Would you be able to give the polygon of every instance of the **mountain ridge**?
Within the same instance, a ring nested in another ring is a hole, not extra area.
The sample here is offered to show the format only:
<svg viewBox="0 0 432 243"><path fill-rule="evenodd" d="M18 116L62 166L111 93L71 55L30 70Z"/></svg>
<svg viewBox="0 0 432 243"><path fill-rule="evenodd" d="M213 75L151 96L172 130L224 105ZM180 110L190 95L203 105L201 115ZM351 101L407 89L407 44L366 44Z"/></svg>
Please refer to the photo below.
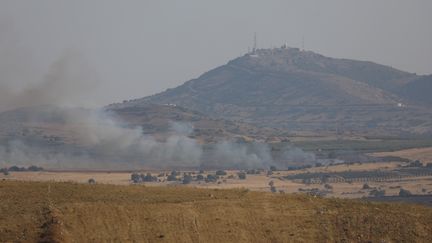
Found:
<svg viewBox="0 0 432 243"><path fill-rule="evenodd" d="M411 97L415 95L401 95L406 87L424 77L372 62L327 57L313 52L300 50L296 48L277 48L275 49L261 49L232 60L226 64L211 70L194 79L190 80L179 86L154 95L126 102L123 106L138 106L145 103L174 104L192 109L214 117L244 121L260 126L267 126L293 129L299 131L329 131L329 127L317 125L310 127L301 124L311 122L324 124L338 122L349 124L345 130L357 132L377 133L381 128L385 134L390 130L393 134L410 133L415 134L432 132L430 125L431 111L425 103ZM397 120L397 122L389 127L386 120ZM422 121L414 125L411 116ZM283 123L297 123L292 125ZM367 119L363 119L366 114Z"/></svg>

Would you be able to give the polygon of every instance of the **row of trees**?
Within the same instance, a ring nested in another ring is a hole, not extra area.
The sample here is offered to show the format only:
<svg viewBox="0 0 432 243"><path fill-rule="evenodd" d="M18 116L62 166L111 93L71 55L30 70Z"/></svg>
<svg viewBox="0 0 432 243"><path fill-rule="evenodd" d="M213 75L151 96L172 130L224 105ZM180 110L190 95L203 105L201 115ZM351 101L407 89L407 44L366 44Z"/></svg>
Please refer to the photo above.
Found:
<svg viewBox="0 0 432 243"><path fill-rule="evenodd" d="M37 171L41 171L45 170L41 167L36 166L32 165L31 166L25 167L12 166L7 168L0 168L0 173L3 173L4 175L8 175L10 171L11 172L19 172L32 171L36 172Z"/></svg>
<svg viewBox="0 0 432 243"><path fill-rule="evenodd" d="M207 183L216 182L229 174L223 170L218 170L214 174L210 174L204 175L204 171L200 171L198 175L192 172L184 172L183 175L179 172L175 171L171 171L171 173L161 173L157 176L154 176L150 173L143 174L135 173L131 173L131 180L133 183L150 182L156 182L167 181L171 182L176 181L180 181L184 184L188 184L194 181L204 181ZM236 174L240 180L244 180L247 176L247 172L240 172ZM227 176L229 179L234 178L234 175Z"/></svg>

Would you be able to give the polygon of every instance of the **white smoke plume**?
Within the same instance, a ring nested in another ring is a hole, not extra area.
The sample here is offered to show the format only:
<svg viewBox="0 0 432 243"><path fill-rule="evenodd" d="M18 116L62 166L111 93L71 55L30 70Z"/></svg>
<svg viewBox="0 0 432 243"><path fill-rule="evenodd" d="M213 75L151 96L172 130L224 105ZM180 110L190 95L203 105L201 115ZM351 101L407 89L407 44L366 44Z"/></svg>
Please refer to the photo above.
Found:
<svg viewBox="0 0 432 243"><path fill-rule="evenodd" d="M9 142L6 146L0 147L0 160L5 164L39 164L48 167L73 168L104 168L128 169L136 167L167 168L199 167L202 150L201 146L193 139L189 138L186 128L192 127L188 124L173 123L170 136L164 141L158 141L151 136L143 134L142 129L138 127L130 127L115 119L107 111L79 109L61 113L65 126L72 134L75 139L74 143L80 146L78 150L67 152L67 149L56 151L44 146L30 145L26 141L16 140Z"/></svg>
<svg viewBox="0 0 432 243"><path fill-rule="evenodd" d="M244 169L260 168L265 169L274 164L279 168L286 168L290 165L297 164L309 164L315 162L315 156L293 147L283 149L282 157L275 160L269 145L261 143L240 143L224 140L212 145L207 149L195 139L189 137L193 131L193 126L189 123L172 122L169 136L163 141L157 140L150 135L145 135L140 127L130 127L124 122L117 119L109 112L101 110L75 109L61 110L60 114L65 130L72 132L69 136L75 138L73 142L78 146L74 150L67 147L56 149L54 145L42 146L22 140L14 140L0 148L0 162L3 166L15 164L26 165L36 164L49 168L84 168L119 169L152 168L156 169L179 168Z"/></svg>

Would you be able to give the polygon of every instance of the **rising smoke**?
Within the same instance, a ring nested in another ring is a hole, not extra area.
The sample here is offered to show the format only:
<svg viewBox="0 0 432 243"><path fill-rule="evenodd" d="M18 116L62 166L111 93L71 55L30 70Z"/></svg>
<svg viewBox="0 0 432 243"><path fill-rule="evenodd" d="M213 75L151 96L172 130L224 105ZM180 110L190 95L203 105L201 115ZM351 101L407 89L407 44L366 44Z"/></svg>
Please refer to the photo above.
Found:
<svg viewBox="0 0 432 243"><path fill-rule="evenodd" d="M99 82L96 75L78 52L72 50L68 50L63 53L51 66L46 75L40 81L35 83L33 80L29 80L23 87L12 87L13 82L6 77L0 76L0 111L10 110L19 107L42 105L55 105L60 106L83 105L87 105L91 104L91 95L97 88Z"/></svg>
<svg viewBox="0 0 432 243"><path fill-rule="evenodd" d="M162 141L156 140L153 136L144 134L141 127L131 127L126 123L116 118L112 113L105 110L73 109L63 109L55 108L59 117L54 117L55 121L60 121L64 130L71 133L67 136L73 139L73 143L66 145L46 145L43 141L31 142L22 139L9 141L6 145L0 147L0 159L3 163L28 165L33 164L41 165L45 167L66 168L102 168L123 169L146 168L184 168L241 169L264 168L274 165L280 168L285 168L294 162L306 164L314 163L315 158L313 154L304 152L300 149L291 147L283 148L282 158L274 159L270 146L264 143L241 143L225 140L209 145L204 145L190 137L194 129L190 123L172 122L168 137ZM30 118L35 121L43 120L34 116Z"/></svg>
<svg viewBox="0 0 432 243"><path fill-rule="evenodd" d="M170 136L161 142L150 135L144 135L141 127L131 127L125 122L118 119L109 111L102 109L80 109L71 107L92 105L92 95L97 89L99 82L96 74L82 54L76 50L66 50L50 66L48 72L40 77L34 76L35 62L14 37L13 28L3 21L0 26L0 112L23 107L35 107L31 117L26 122L32 124L54 124L67 133L70 141L64 141L49 143L39 137L17 137L0 141L0 166L15 164L27 165L35 164L47 167L66 168L125 168L148 167L156 168L189 167L222 168L264 168L280 163L273 159L270 146L260 143L241 144L225 140L212 145L210 150L206 149L196 140L190 137L194 130L193 125L189 123L171 123ZM283 155L289 159L298 160L311 155L295 150ZM41 105L49 112L38 112ZM309 163L311 157L303 161ZM54 116L54 121L50 120Z"/></svg>

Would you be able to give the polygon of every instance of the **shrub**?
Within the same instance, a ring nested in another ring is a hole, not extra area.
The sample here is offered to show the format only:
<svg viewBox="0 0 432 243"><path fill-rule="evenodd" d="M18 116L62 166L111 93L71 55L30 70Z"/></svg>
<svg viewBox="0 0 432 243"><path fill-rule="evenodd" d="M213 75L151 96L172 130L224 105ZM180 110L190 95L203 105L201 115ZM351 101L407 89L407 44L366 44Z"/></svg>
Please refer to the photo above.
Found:
<svg viewBox="0 0 432 243"><path fill-rule="evenodd" d="M381 197L385 196L385 190L373 189L375 190L370 191L369 194L371 196L377 197Z"/></svg>
<svg viewBox="0 0 432 243"><path fill-rule="evenodd" d="M416 160L412 162L409 164L409 167L422 167L423 165L421 161L420 160Z"/></svg>
<svg viewBox="0 0 432 243"><path fill-rule="evenodd" d="M96 184L96 183L95 179L91 178L88 180L88 184Z"/></svg>
<svg viewBox="0 0 432 243"><path fill-rule="evenodd" d="M325 184L324 187L324 188L328 190L332 190L333 188L334 187L329 184Z"/></svg>
<svg viewBox="0 0 432 243"><path fill-rule="evenodd" d="M245 173L250 174L260 174L260 171L255 169L250 169L252 170L247 170L247 172Z"/></svg>
<svg viewBox="0 0 432 243"><path fill-rule="evenodd" d="M370 186L366 183L365 183L362 188L363 189L365 190L370 189Z"/></svg>
<svg viewBox="0 0 432 243"><path fill-rule="evenodd" d="M272 193L276 193L277 191L277 190L275 186L271 186L270 189Z"/></svg>
<svg viewBox="0 0 432 243"><path fill-rule="evenodd" d="M223 176L227 175L227 172L222 170L218 170L217 172L216 170L216 175L219 176Z"/></svg>

